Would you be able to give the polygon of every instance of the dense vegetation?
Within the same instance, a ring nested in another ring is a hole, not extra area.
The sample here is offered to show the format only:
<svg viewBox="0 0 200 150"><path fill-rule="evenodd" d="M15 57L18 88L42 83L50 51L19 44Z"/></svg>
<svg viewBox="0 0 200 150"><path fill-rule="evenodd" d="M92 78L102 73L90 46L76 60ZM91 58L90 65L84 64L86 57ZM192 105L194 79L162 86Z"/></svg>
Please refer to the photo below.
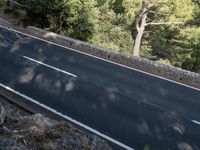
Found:
<svg viewBox="0 0 200 150"><path fill-rule="evenodd" d="M27 17L23 20L27 24L37 25L44 28L47 28L52 31L85 41L90 42L103 47L124 53L132 55L136 39L137 43L140 47L139 55L143 57L182 68L200 73L200 4L199 0L14 0L21 5L16 4L14 8L23 10L27 12ZM139 34L140 32L142 41L141 44L137 41L140 41ZM0 0L0 6L2 0Z"/></svg>

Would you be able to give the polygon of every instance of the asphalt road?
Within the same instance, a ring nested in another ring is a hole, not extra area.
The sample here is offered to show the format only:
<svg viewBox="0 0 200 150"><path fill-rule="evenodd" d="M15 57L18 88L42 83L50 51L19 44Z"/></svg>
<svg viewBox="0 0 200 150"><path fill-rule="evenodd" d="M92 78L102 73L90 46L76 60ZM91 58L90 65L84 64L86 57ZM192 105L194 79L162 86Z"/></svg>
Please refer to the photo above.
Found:
<svg viewBox="0 0 200 150"><path fill-rule="evenodd" d="M17 34L0 27L0 84L5 85L19 92L80 122L136 150L142 150L145 146L149 146L153 149L170 150L200 150L200 90L192 88L153 76L99 59L65 48L20 34Z"/></svg>

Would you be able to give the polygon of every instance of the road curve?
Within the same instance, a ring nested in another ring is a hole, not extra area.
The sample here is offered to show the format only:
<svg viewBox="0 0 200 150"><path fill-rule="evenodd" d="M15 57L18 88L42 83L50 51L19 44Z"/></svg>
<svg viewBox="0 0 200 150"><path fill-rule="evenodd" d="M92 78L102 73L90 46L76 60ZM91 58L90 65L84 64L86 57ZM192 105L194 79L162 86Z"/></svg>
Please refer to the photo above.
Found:
<svg viewBox="0 0 200 150"><path fill-rule="evenodd" d="M117 141L133 149L142 150L145 146L149 146L153 149L178 149L191 148L195 150L200 149L200 117L199 113L200 109L200 90L192 88L166 80L131 69L76 52L71 49L61 47L35 38L10 31L4 28L0 28L0 33L4 38L0 40L0 84L4 85L45 105L88 126Z"/></svg>

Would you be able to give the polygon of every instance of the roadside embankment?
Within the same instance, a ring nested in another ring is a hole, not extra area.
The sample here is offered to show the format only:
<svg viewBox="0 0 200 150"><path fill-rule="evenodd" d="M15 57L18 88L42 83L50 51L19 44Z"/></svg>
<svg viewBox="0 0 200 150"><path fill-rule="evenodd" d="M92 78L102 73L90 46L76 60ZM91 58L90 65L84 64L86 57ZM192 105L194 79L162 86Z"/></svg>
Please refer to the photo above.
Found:
<svg viewBox="0 0 200 150"><path fill-rule="evenodd" d="M111 150L111 147L104 141L98 137L94 135L87 133L76 128L72 125L68 123L51 119L40 114L32 114L18 106L13 103L11 103L4 97L0 95L0 149L5 150L9 150L13 149L18 150L30 150L28 149L35 150L64 150L68 149L85 150L87 149L92 150Z"/></svg>

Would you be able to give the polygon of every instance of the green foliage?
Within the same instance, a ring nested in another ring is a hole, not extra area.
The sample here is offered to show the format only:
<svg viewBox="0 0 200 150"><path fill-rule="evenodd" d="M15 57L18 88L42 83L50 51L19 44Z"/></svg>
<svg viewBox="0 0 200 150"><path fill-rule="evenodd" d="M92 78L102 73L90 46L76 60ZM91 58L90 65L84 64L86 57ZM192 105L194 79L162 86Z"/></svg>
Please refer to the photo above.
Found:
<svg viewBox="0 0 200 150"><path fill-rule="evenodd" d="M140 0L124 0L122 4L124 9L123 18L126 20L126 24L131 25L132 25L133 21L134 22L136 14L138 11L140 7Z"/></svg>
<svg viewBox="0 0 200 150"><path fill-rule="evenodd" d="M192 20L194 24L199 25L200 25L200 1L197 0L196 4L195 2L194 5L195 3L194 7L193 18L195 19ZM193 0L193 1L194 1L195 0Z"/></svg>
<svg viewBox="0 0 200 150"><path fill-rule="evenodd" d="M28 7L26 8L24 8L28 11L29 15L34 16L34 15L39 16L39 15L46 16L48 10L48 6L49 2L48 0L17 0L17 2L26 6Z"/></svg>
<svg viewBox="0 0 200 150"><path fill-rule="evenodd" d="M112 5L112 8L116 14L120 14L124 13L125 9L123 6L123 0L115 0Z"/></svg>
<svg viewBox="0 0 200 150"><path fill-rule="evenodd" d="M198 47L200 44L198 40L197 35L199 28L187 25L183 26L177 26L169 25L171 26L162 25L157 26L150 26L146 28L146 32L143 39L143 43L141 49L141 56L151 59L159 61L163 63L170 64L174 66L198 72L200 68L199 63L199 59L197 59L199 56L199 52ZM194 19L194 13L196 13L195 16L197 16L197 12L195 12L195 5L189 0L182 0L184 1L177 0L173 1L165 0L165 5L157 5L160 7L155 8L156 14L149 17L155 22L184 22L190 24Z"/></svg>
<svg viewBox="0 0 200 150"><path fill-rule="evenodd" d="M130 54L132 53L133 46L136 35L135 25L135 21L137 13L140 8L141 0L15 0L19 3L29 7L21 7L21 9L26 10L28 15L27 24L36 24L42 27L46 27L55 32L69 36L80 40L87 41L112 50ZM154 4L154 6L148 14L148 22L185 22L186 26L168 25L147 26L143 38L140 52L141 56L158 61L193 71L200 72L200 3L195 3L190 0L146 0L146 5ZM4 1L0 0L0 5Z"/></svg>
<svg viewBox="0 0 200 150"><path fill-rule="evenodd" d="M4 2L3 0L0 0L0 7L2 7Z"/></svg>
<svg viewBox="0 0 200 150"><path fill-rule="evenodd" d="M19 6L17 5L15 6L19 8L17 9L21 9L26 11L27 12L27 16L29 16L24 20L25 22L23 23L28 24L34 25L36 24L42 27L45 27L47 25L48 21L47 19L48 9L50 2L51 1L45 0L16 0L16 2L24 6Z"/></svg>
<svg viewBox="0 0 200 150"><path fill-rule="evenodd" d="M70 0L66 1L66 9L68 10L67 19L66 17L67 30L62 32L65 34L78 39L86 41L90 39L91 38L93 33L94 33L95 19L96 12L95 7L94 9L95 4L94 0L86 0L88 1L82 0Z"/></svg>
<svg viewBox="0 0 200 150"><path fill-rule="evenodd" d="M90 0L86 1L82 0L67 0L69 1L62 0L58 0L51 4L51 9L52 11L48 14L49 24L50 29L59 33L78 39L85 41L88 41L92 36L94 32L95 25L95 21L96 17L95 16L97 13L95 8L95 4L96 4L94 0Z"/></svg>
<svg viewBox="0 0 200 150"><path fill-rule="evenodd" d="M132 48L133 42L133 40L131 34L131 30L127 29L125 25L122 23L120 23L120 20L122 20L113 10L110 6L109 2L105 2L100 8L99 6L99 12L97 17L97 21L95 33L93 37L90 41L91 42L103 47L113 50L122 52L126 53L130 53Z"/></svg>
<svg viewBox="0 0 200 150"><path fill-rule="evenodd" d="M186 37L187 35L187 41L188 39L187 43L190 47L190 50L189 50L187 58L183 62L181 67L185 69L200 73L200 29L199 27L197 28L187 28L185 31Z"/></svg>
<svg viewBox="0 0 200 150"><path fill-rule="evenodd" d="M17 2L26 6L28 7L23 8L27 11L29 18L25 21L33 24L37 24L42 27L47 27L51 30L74 38L82 40L87 41L91 38L94 32L96 15L96 7L95 9L96 2L93 0L87 0L89 1L81 0L56 0L52 1L46 0L17 0Z"/></svg>
<svg viewBox="0 0 200 150"><path fill-rule="evenodd" d="M4 0L0 0L0 13L2 11L3 12L5 8L6 4L6 1Z"/></svg>

